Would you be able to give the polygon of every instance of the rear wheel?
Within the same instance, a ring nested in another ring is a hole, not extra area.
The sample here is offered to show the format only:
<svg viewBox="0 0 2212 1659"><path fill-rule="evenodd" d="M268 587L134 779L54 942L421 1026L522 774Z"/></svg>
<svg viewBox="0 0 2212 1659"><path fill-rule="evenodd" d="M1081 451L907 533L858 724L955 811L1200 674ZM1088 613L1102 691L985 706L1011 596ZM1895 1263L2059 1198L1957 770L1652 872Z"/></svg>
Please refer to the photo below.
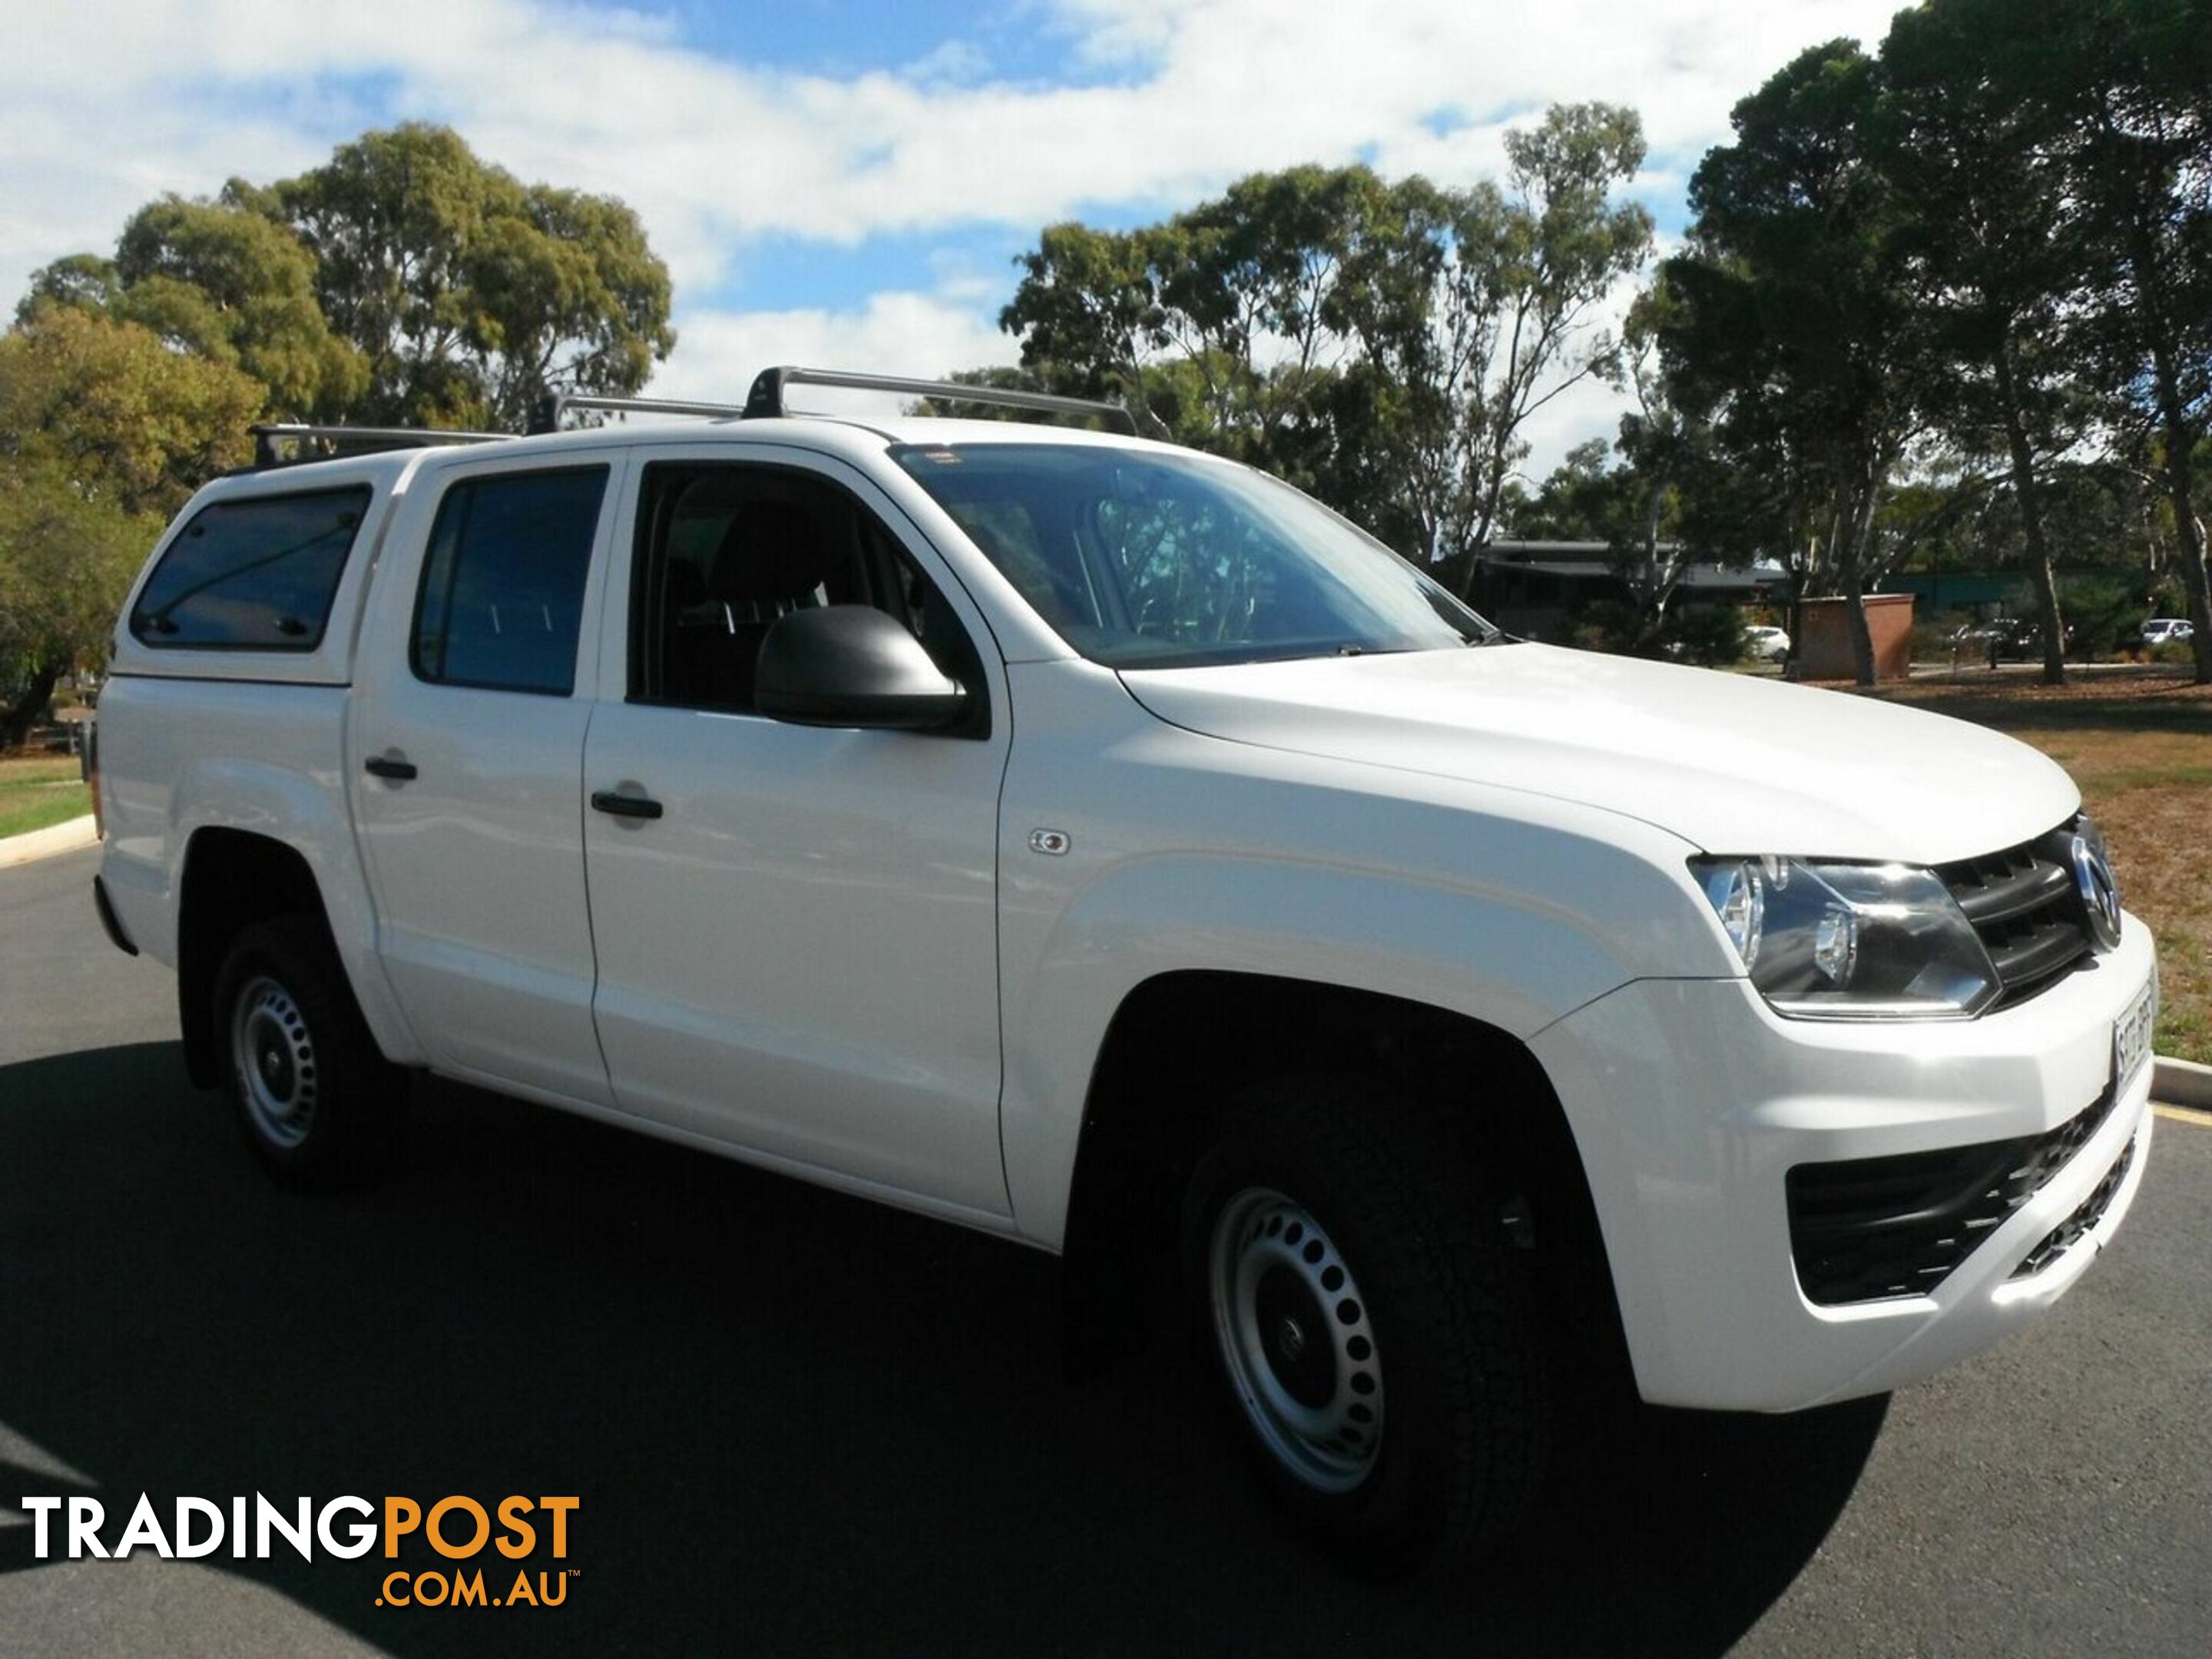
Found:
<svg viewBox="0 0 2212 1659"><path fill-rule="evenodd" d="M1449 1134L1362 1079L1316 1079L1257 1091L1233 1108L1219 1140L1194 1171L1183 1212L1185 1274L1200 1343L1263 1478L1293 1520L1366 1572L1400 1577L1498 1540L1525 1511L1540 1477L1549 1423L1543 1352L1522 1253L1512 1247L1498 1206Z"/></svg>
<svg viewBox="0 0 2212 1659"><path fill-rule="evenodd" d="M383 1059L360 1013L324 927L318 918L292 915L258 923L240 933L216 980L215 1005L227 1086L248 1146L268 1170L290 1184L324 1188L350 1185L380 1173L395 1152L404 1123L407 1076Z"/></svg>

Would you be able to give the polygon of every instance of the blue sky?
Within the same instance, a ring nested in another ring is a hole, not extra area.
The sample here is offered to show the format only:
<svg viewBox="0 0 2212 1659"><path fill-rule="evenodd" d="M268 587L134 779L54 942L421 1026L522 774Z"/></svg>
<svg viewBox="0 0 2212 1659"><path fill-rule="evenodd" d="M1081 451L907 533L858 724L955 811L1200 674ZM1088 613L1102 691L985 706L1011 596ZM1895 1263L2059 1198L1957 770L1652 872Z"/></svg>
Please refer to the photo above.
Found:
<svg viewBox="0 0 2212 1659"><path fill-rule="evenodd" d="M931 60L951 42L982 43L990 77L1038 85L1126 83L1139 72L1126 62L1076 64L1067 49L1074 31L1055 22L1045 8L1002 0L992 4L951 4L932 0L902 5L856 3L854 0L796 0L789 5L722 5L686 0L672 7L640 9L669 20L691 43L714 54L800 73L843 78L870 70L899 71ZM957 62L934 65L939 74L957 73Z"/></svg>
<svg viewBox="0 0 2212 1659"><path fill-rule="evenodd" d="M617 194L637 209L675 277L679 344L653 388L678 397L737 397L759 366L788 361L928 375L1017 355L994 322L1016 280L1011 262L1048 222L1130 225L1176 211L1255 169L1355 161L1460 185L1498 173L1503 134L1559 100L1628 102L1643 112L1652 155L1634 189L1669 233L1681 227L1686 177L1706 147L1726 139L1728 108L1802 47L1841 33L1878 40L1889 0L1551 0L1540 6L1442 0L975 0L975 3L672 0L392 0L330 9L258 0L0 0L0 290L11 303L33 269L68 252L107 250L132 209L164 191L204 196L235 173L262 182L313 166L362 129L414 118L447 123L514 173ZM1575 441L1613 430L1618 397L1583 386L1545 410L1528 469L1539 474Z"/></svg>

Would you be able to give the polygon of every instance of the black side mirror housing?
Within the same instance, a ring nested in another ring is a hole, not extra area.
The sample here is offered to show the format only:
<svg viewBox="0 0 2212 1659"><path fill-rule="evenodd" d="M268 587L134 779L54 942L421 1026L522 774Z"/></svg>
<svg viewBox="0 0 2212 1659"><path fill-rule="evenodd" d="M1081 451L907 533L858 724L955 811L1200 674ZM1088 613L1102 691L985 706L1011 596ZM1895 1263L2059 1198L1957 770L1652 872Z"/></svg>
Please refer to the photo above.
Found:
<svg viewBox="0 0 2212 1659"><path fill-rule="evenodd" d="M795 610L779 619L767 632L760 648L754 688L759 712L780 720L802 725L927 731L957 723L969 708L969 692L940 671L917 639L894 617L869 605L845 605Z"/></svg>

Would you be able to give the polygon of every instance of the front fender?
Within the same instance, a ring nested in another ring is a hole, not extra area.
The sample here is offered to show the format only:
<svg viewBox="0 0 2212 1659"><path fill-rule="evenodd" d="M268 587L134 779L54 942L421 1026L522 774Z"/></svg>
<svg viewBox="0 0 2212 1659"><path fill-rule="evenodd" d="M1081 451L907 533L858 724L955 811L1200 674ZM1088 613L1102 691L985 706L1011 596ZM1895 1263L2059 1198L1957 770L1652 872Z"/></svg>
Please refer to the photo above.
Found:
<svg viewBox="0 0 2212 1659"><path fill-rule="evenodd" d="M1242 972L1382 994L1467 1016L1522 1039L1665 961L1676 971L1711 971L1686 876L1687 843L1644 823L1536 796L1231 744L1164 726L1124 698L1103 748L1051 732L1058 720L1096 728L1102 703L1087 664L1024 670L1001 825L1000 945L1006 1057L1001 1142L1019 1231L1053 1249L1063 1242L1073 1172L1092 1073L1115 1014L1133 991L1158 975L1182 971Z"/></svg>

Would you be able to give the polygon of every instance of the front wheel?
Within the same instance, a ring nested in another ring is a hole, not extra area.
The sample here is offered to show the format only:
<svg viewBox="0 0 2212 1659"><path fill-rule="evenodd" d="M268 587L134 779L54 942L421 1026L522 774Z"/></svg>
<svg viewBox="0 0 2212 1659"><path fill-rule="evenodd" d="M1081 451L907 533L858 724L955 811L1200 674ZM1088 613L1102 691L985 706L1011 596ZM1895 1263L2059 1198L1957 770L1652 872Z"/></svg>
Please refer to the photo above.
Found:
<svg viewBox="0 0 2212 1659"><path fill-rule="evenodd" d="M215 1008L228 1087L245 1139L265 1168L289 1184L324 1188L355 1184L381 1171L395 1152L404 1121L406 1074L384 1060L362 1019L324 927L313 917L290 915L253 925L240 933L217 975Z"/></svg>
<svg viewBox="0 0 2212 1659"><path fill-rule="evenodd" d="M1398 1577L1497 1540L1526 1510L1541 1475L1549 1415L1541 1342L1525 1267L1479 1174L1434 1121L1358 1079L1275 1085L1237 1103L1218 1141L1194 1171L1183 1211L1185 1274L1200 1343L1263 1478L1293 1520L1364 1572Z"/></svg>

